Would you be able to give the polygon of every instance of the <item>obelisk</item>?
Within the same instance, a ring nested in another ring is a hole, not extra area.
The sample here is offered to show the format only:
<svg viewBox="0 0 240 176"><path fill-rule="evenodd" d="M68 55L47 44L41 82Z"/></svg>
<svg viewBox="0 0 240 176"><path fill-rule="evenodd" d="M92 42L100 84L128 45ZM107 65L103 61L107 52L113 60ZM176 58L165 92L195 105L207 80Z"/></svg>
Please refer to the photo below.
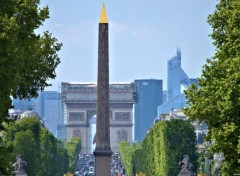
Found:
<svg viewBox="0 0 240 176"><path fill-rule="evenodd" d="M108 30L108 21L106 11L104 3L103 5L100 18L99 26L98 47L98 67L97 90L97 121L96 126L97 124L96 135L96 147L94 152L95 158L95 176L111 176L111 156L112 152L110 146L110 130L109 97L109 65Z"/></svg>

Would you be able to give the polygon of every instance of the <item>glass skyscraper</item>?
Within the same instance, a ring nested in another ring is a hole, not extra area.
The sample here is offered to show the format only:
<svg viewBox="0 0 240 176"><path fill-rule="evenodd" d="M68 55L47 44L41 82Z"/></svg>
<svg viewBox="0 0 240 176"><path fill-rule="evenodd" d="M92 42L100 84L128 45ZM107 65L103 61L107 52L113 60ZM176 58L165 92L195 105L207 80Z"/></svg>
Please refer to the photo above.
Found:
<svg viewBox="0 0 240 176"><path fill-rule="evenodd" d="M166 102L162 105L158 107L158 114L159 116L164 113L168 113L173 109L180 109L185 107L186 105L186 99L181 89L183 88L186 89L192 84L197 83L197 79L191 78L189 78L181 66L181 52L178 48L177 52L176 56L175 56L169 60L168 59L167 68L167 91Z"/></svg>
<svg viewBox="0 0 240 176"><path fill-rule="evenodd" d="M163 100L163 91L162 80L150 79L143 79L139 80L135 80L134 82L137 86L137 101L134 106L134 140L137 141L143 141L149 128L152 126L157 116L157 107L162 104Z"/></svg>
<svg viewBox="0 0 240 176"><path fill-rule="evenodd" d="M23 111L31 109L35 112L37 112L41 119L43 120L44 124L49 131L56 137L57 137L57 126L62 123L60 122L62 118L60 118L61 116L61 108L60 95L61 94L56 91L42 91L44 92L39 92L39 96L35 99L33 98L29 100L24 100L14 99L13 101L13 105L15 110L21 110Z"/></svg>
<svg viewBox="0 0 240 176"><path fill-rule="evenodd" d="M26 99L21 100L19 99L13 99L13 106L14 110L18 110L22 111L31 110L33 109L33 102L30 98L30 100Z"/></svg>

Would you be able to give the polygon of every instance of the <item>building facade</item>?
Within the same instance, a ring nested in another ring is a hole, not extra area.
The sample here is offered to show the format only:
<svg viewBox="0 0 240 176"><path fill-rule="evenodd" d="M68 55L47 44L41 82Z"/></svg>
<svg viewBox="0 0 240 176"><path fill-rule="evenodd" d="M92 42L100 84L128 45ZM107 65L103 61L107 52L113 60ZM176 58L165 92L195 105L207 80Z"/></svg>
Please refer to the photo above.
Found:
<svg viewBox="0 0 240 176"><path fill-rule="evenodd" d="M186 99L184 93L183 95L183 90L188 88L191 84L195 84L197 83L197 79L193 78L189 78L181 66L181 52L178 48L176 56L167 61L167 84L166 101L162 105L158 107L158 117L162 114L167 113L173 109L180 109L185 107L186 105Z"/></svg>
<svg viewBox="0 0 240 176"><path fill-rule="evenodd" d="M13 105L15 110L22 110L20 111L32 110L38 114L44 123L45 127L56 137L58 137L57 132L57 128L62 118L61 117L61 106L60 95L61 94L56 91L42 91L44 92L39 92L39 96L35 99L33 98L29 100L24 100L14 99L13 101Z"/></svg>
<svg viewBox="0 0 240 176"><path fill-rule="evenodd" d="M91 120L96 114L97 87L96 83L75 83L61 82L61 93L64 112L64 122L66 126L66 139L69 140L73 137L78 137L81 139L82 149L82 153L88 153L91 148L90 143L93 139L93 135L89 133L90 131ZM109 85L110 101L109 99L110 105L110 142L111 148L113 152L118 152L118 143L122 141L132 142L133 110L133 105L135 102L136 89L135 84L131 83L114 83ZM90 137L92 139L87 139Z"/></svg>
<svg viewBox="0 0 240 176"><path fill-rule="evenodd" d="M181 87L182 85L184 89L188 88L190 84L196 83L196 79L189 78L181 66L181 52L178 48L177 52L176 56L175 56L169 60L168 59L167 66L167 101L169 101L182 93L181 91Z"/></svg>
<svg viewBox="0 0 240 176"><path fill-rule="evenodd" d="M201 146L204 142L204 138L207 134L208 132L208 128L205 122L204 121L200 123L199 124L198 120L194 120L196 121L191 121L192 125L193 125L194 129L196 135L197 147ZM183 120L187 120L188 118L184 113L182 109L172 109L169 113L161 114L161 116L159 118L160 121L167 120L176 119Z"/></svg>
<svg viewBox="0 0 240 176"><path fill-rule="evenodd" d="M157 116L157 107L161 105L163 101L163 88L162 80L150 79L142 79L140 80L135 80L134 82L137 86L137 101L134 106L134 141L143 141L149 128L153 125L154 121L154 120Z"/></svg>
<svg viewBox="0 0 240 176"><path fill-rule="evenodd" d="M27 100L29 99L24 99L22 100L18 98L17 99L13 99L12 103L13 105L13 109L16 110L24 111L28 110L33 109L33 99Z"/></svg>

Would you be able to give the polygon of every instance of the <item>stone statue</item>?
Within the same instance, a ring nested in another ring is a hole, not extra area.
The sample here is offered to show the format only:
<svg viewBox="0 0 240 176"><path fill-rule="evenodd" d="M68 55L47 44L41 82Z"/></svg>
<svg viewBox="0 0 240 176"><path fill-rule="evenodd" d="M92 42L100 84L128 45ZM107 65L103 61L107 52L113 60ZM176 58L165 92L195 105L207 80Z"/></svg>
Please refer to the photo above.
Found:
<svg viewBox="0 0 240 176"><path fill-rule="evenodd" d="M22 160L21 155L18 155L16 158L16 162L12 165L14 169L14 171L18 171L16 172L23 171L24 173L24 168L26 165L26 161Z"/></svg>
<svg viewBox="0 0 240 176"><path fill-rule="evenodd" d="M214 162L213 169L212 167L213 172L217 172L215 171L220 168L223 162L224 158L224 157L223 153L215 153L213 158Z"/></svg>
<svg viewBox="0 0 240 176"><path fill-rule="evenodd" d="M190 158L189 159L189 155L184 155L184 156L183 160L179 162L179 165L182 165L181 170L178 176L192 176L194 175L193 171L194 167L192 163L189 162Z"/></svg>
<svg viewBox="0 0 240 176"><path fill-rule="evenodd" d="M194 169L194 165L193 167L192 163L189 162L189 156L188 155L184 155L184 156L183 160L178 163L181 165L182 165L182 167L181 171L192 171Z"/></svg>

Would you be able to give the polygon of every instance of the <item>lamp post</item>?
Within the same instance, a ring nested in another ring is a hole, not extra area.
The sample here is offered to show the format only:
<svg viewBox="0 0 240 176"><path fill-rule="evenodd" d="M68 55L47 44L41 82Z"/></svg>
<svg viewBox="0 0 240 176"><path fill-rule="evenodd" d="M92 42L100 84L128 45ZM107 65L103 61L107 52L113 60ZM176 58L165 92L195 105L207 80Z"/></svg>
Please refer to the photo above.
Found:
<svg viewBox="0 0 240 176"><path fill-rule="evenodd" d="M213 159L213 155L212 157L210 153L209 152L209 151L205 151L204 155L205 163L205 172L207 176L211 176L212 175L211 172L211 163Z"/></svg>
<svg viewBox="0 0 240 176"><path fill-rule="evenodd" d="M211 166L213 158L214 157L210 155L208 159L209 159L209 163L210 171L210 176L212 176L212 171Z"/></svg>
<svg viewBox="0 0 240 176"><path fill-rule="evenodd" d="M200 171L200 176L204 175L203 174L203 170L201 165L199 169Z"/></svg>
<svg viewBox="0 0 240 176"><path fill-rule="evenodd" d="M200 173L201 171L201 176L203 176L204 172L204 170L203 166L205 161L203 157L202 156L201 162Z"/></svg>
<svg viewBox="0 0 240 176"><path fill-rule="evenodd" d="M205 164L205 172L207 176L210 176L210 172L209 161L209 152L207 151L206 150L204 154Z"/></svg>

